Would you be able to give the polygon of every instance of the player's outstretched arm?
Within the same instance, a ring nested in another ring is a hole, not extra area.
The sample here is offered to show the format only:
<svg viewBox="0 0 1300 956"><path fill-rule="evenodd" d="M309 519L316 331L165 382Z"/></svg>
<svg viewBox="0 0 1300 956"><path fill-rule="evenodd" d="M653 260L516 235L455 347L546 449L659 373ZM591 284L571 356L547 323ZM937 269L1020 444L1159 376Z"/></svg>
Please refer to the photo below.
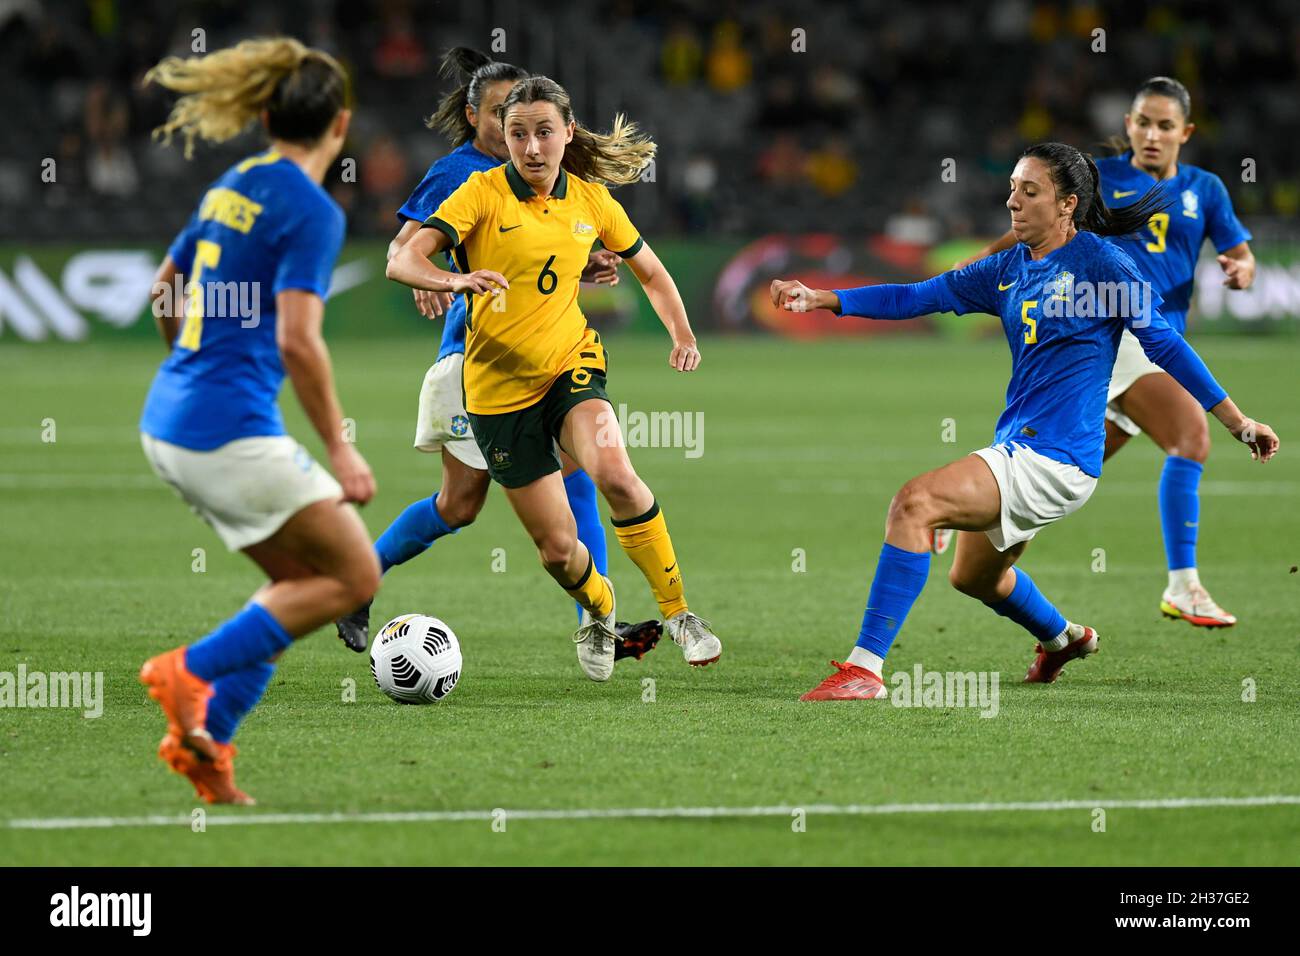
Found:
<svg viewBox="0 0 1300 956"><path fill-rule="evenodd" d="M388 261L385 274L388 278L416 289L422 289L434 292L471 293L475 294L492 293L509 288L509 283L501 274L488 270L478 270L465 275L440 269L431 261L431 257L451 246L451 239L438 229L426 228L419 231Z"/></svg>
<svg viewBox="0 0 1300 956"><path fill-rule="evenodd" d="M1177 381L1229 430L1233 437L1249 446L1254 460L1267 461L1277 452L1280 442L1275 432L1268 426L1244 415L1213 376L1204 362L1187 341L1167 324L1157 311L1150 322L1132 322L1127 325L1137 338L1147 356Z"/></svg>
<svg viewBox="0 0 1300 956"><path fill-rule="evenodd" d="M442 317L451 306L453 299L452 293L436 293L421 289L412 289L416 310L423 316L430 319ZM420 229L422 224L419 220L408 219L403 224L397 235L390 241L387 251L386 260L393 259L402 246L412 238Z"/></svg>
<svg viewBox="0 0 1300 956"><path fill-rule="evenodd" d="M798 280L773 280L770 289L771 300L776 307L789 311L802 312L827 309L839 314L852 315L875 319L896 320L949 311L963 312L971 311L953 297L943 274L921 282L908 284L882 284L851 289L833 290L811 289Z"/></svg>
<svg viewBox="0 0 1300 956"><path fill-rule="evenodd" d="M335 390L329 354L321 332L325 304L317 294L303 290L287 289L276 295L277 318L276 335L283 364L305 413L325 445L330 459L332 472L344 490L345 500L363 504L372 498L376 490L375 481L368 465L353 445L344 439L341 410Z"/></svg>
<svg viewBox="0 0 1300 956"><path fill-rule="evenodd" d="M636 254L624 260L640 282L653 308L670 335L673 345L669 358L670 366L679 371L692 371L700 365L701 356L679 292L671 276L648 244L642 243Z"/></svg>

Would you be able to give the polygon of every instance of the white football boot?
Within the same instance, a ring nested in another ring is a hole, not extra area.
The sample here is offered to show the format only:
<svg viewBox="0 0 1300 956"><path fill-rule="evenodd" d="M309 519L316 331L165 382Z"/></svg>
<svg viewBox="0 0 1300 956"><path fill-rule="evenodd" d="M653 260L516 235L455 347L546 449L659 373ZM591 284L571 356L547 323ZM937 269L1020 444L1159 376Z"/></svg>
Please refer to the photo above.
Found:
<svg viewBox="0 0 1300 956"><path fill-rule="evenodd" d="M587 677L594 681L601 682L608 680L614 671L616 645L615 610L613 600L609 614L605 618L596 619L584 607L579 626L573 637L579 663ZM613 598L612 582L605 578Z"/></svg>
<svg viewBox="0 0 1300 956"><path fill-rule="evenodd" d="M1168 618L1185 620L1194 626L1212 628L1233 626L1238 619L1217 605L1203 586L1198 583L1193 583L1183 590L1166 589L1162 596L1160 607L1163 615Z"/></svg>
<svg viewBox="0 0 1300 956"><path fill-rule="evenodd" d="M718 660L722 651L720 639L712 633L710 624L689 611L684 611L665 621L667 631L676 643L682 647L685 659L691 666L703 666Z"/></svg>

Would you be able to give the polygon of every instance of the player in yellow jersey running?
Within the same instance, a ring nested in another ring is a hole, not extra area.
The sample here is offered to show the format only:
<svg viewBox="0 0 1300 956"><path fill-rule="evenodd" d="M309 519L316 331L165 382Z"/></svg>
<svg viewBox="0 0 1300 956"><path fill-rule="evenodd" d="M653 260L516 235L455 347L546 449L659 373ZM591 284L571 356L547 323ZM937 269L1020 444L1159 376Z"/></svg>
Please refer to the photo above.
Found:
<svg viewBox="0 0 1300 956"><path fill-rule="evenodd" d="M591 680L608 680L615 661L615 598L610 580L593 570L592 557L578 538L560 474L556 443L589 474L609 505L619 543L649 582L668 630L690 664L704 665L718 660L722 646L708 623L688 610L680 569L659 504L632 467L605 388L607 357L598 334L589 327L577 303L579 279L596 239L627 262L674 341L668 364L683 373L699 367L700 355L676 284L604 185L634 183L654 156L655 146L620 115L606 136L576 125L568 93L551 79L535 75L516 84L498 109L511 159L501 167L471 174L388 263L387 276L414 288L470 295L463 380L467 414L492 478L502 485L549 574L586 609L575 639L580 666ZM430 257L452 248L460 273L437 269Z"/></svg>

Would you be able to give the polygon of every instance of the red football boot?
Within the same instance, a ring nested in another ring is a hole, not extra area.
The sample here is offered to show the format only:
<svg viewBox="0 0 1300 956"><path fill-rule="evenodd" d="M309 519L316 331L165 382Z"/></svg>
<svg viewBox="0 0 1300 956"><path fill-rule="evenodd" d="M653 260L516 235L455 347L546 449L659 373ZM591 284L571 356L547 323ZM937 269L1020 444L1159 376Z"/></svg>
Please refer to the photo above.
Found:
<svg viewBox="0 0 1300 956"><path fill-rule="evenodd" d="M866 700L886 698L887 691L879 676L860 666L831 660L831 664L835 667L836 671L811 690L800 697L800 701L855 700Z"/></svg>
<svg viewBox="0 0 1300 956"><path fill-rule="evenodd" d="M1071 629L1078 628L1081 633L1067 644L1066 648L1056 651L1045 651L1040 643L1036 645L1036 656L1023 680L1027 683L1050 683L1054 682L1065 664L1074 659L1084 657L1097 652L1098 648L1098 634L1093 628L1079 625L1070 625Z"/></svg>

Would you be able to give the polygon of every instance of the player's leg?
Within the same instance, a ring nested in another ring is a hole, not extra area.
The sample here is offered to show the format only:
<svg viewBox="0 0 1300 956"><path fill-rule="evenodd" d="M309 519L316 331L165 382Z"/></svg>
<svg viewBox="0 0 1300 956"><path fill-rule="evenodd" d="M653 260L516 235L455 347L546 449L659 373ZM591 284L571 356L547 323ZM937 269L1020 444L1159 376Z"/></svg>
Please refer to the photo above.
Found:
<svg viewBox="0 0 1300 956"><path fill-rule="evenodd" d="M886 696L881 676L884 658L928 578L930 563L930 531L937 527L978 530L992 526L999 518L999 489L987 465L972 455L907 481L891 501L887 515L885 541L882 546L856 644L844 664L833 662L838 671L800 699L807 700L870 699Z"/></svg>
<svg viewBox="0 0 1300 956"><path fill-rule="evenodd" d="M642 572L653 593L670 635L682 648L687 662L698 667L718 660L722 645L708 623L690 611L684 595L683 577L664 516L654 495L637 474L629 459L616 417L607 398L588 399L565 410L559 430L559 443L589 475L609 505L612 523L622 549Z"/></svg>
<svg viewBox="0 0 1300 956"><path fill-rule="evenodd" d="M612 673L615 660L615 598L609 579L595 569L593 558L587 548L577 537L575 520L569 506L560 472L554 471L519 487L507 487L504 493L536 547L544 568L584 610L574 638L579 662L588 677L597 681L607 680Z"/></svg>
<svg viewBox="0 0 1300 956"><path fill-rule="evenodd" d="M1117 452L1128 443L1132 435L1118 425L1109 416L1105 422L1105 441L1103 457L1103 461L1107 461Z"/></svg>
<svg viewBox="0 0 1300 956"><path fill-rule="evenodd" d="M608 577L608 552L606 535L599 511L595 484L570 456L561 450L559 454L567 498L576 523L578 539L586 546L591 555L597 573ZM639 660L656 646L662 634L662 624L656 618L635 623L616 622L616 659L634 658ZM580 626L583 618L583 607L575 602Z"/></svg>
<svg viewBox="0 0 1300 956"><path fill-rule="evenodd" d="M1211 446L1206 416L1199 403L1169 375L1163 372L1140 377L1117 400L1118 407L1167 454L1159 488L1159 500L1169 577L1160 607L1167 617L1181 618L1197 626L1216 627L1231 626L1237 619L1215 603L1198 579L1196 550L1199 521L1199 483Z"/></svg>
<svg viewBox="0 0 1300 956"><path fill-rule="evenodd" d="M1097 634L1092 628L1069 622L1041 592L1033 580L1023 568L1013 567L1022 555L1029 541L1022 541L1003 550L997 548L986 533L963 531L958 536L956 556L949 574L949 581L956 590L981 601L993 611L1025 628L1037 641L1036 656L1026 677L1027 682L1053 682L1063 666L1071 660L1094 652L1097 647Z"/></svg>

